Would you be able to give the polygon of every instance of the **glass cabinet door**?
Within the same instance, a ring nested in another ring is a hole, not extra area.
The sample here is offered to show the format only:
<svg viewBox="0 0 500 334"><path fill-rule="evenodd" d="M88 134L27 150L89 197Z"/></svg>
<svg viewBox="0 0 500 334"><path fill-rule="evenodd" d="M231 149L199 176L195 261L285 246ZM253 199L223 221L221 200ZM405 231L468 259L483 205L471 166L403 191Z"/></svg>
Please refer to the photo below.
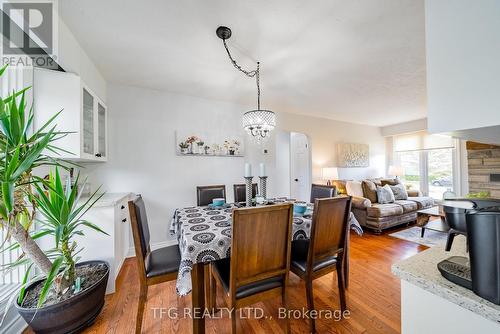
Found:
<svg viewBox="0 0 500 334"><path fill-rule="evenodd" d="M83 87L83 152L91 155L94 155L94 97Z"/></svg>
<svg viewBox="0 0 500 334"><path fill-rule="evenodd" d="M105 157L106 155L106 108L100 103L98 103L98 112L97 116L98 120L98 157Z"/></svg>

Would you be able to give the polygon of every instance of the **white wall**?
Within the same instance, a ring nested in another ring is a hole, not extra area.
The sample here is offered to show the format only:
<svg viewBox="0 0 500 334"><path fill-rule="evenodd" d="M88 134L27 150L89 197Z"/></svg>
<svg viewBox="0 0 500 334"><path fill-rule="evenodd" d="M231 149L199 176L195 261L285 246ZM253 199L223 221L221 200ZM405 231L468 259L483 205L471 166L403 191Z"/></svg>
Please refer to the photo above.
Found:
<svg viewBox="0 0 500 334"><path fill-rule="evenodd" d="M344 142L349 143L360 143L369 144L370 156L370 166L366 168L339 168L339 179L359 179L367 177L385 176L385 143L379 129L381 128L325 119L285 113L280 113L277 121L280 128L284 130L304 133L309 136L311 142L312 152L313 181L321 179L321 167L332 166L337 166L337 159L336 144Z"/></svg>
<svg viewBox="0 0 500 334"><path fill-rule="evenodd" d="M318 174L320 166L335 165L335 144L340 141L370 143L371 157L371 168L341 169L340 178L358 178L384 175L384 140L378 128L284 113L278 114L277 121L279 127L272 138L262 148L246 142L246 154L245 158L215 157L191 157L175 155L175 129L203 130L209 128L224 128L230 131L241 128L241 115L245 108L234 104L139 88L111 84L107 87L109 114L109 159L107 163L87 164L85 173L89 174L94 187L101 184L107 192L123 192L130 191L142 194L147 204L153 244L168 239L168 227L175 208L196 204L195 185L226 184L228 200L232 200L232 184L243 182L244 161L251 161L256 172L258 163L265 161L269 176L268 196L289 195L289 139L287 131L303 132L311 138L313 163ZM261 154L264 147L270 151L267 155Z"/></svg>
<svg viewBox="0 0 500 334"><path fill-rule="evenodd" d="M435 133L497 125L500 124L500 7L500 0L425 0L425 7L428 117L429 131Z"/></svg>

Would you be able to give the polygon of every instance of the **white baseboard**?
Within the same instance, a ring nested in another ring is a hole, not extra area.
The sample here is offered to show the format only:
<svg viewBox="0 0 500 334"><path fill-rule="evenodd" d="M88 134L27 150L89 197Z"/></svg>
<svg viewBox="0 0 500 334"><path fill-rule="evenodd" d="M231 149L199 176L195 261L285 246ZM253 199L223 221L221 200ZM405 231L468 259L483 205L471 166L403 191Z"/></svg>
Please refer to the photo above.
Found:
<svg viewBox="0 0 500 334"><path fill-rule="evenodd" d="M151 249L153 250L178 244L177 240L173 239L169 240L168 240L151 244ZM130 246L127 252L126 257L126 258L135 257L135 250L133 246L131 248Z"/></svg>

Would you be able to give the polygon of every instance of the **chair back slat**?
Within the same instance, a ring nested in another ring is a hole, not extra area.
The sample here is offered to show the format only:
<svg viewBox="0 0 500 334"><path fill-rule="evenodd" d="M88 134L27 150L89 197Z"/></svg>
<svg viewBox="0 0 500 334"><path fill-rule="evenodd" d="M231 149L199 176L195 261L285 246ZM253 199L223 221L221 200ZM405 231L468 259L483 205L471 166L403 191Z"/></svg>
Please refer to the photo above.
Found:
<svg viewBox="0 0 500 334"><path fill-rule="evenodd" d="M214 198L222 198L226 199L226 192L225 185L213 185L209 186L197 186L197 206L205 206L211 203Z"/></svg>
<svg viewBox="0 0 500 334"><path fill-rule="evenodd" d="M316 199L314 209L311 229L310 256L312 256L312 261L308 261L311 265L317 260L325 256L329 256L343 252L346 241L346 233L348 233L348 224L351 207L351 196L342 196L333 198Z"/></svg>
<svg viewBox="0 0 500 334"><path fill-rule="evenodd" d="M246 185L244 184L235 184L233 185L234 195L234 202L245 202L246 200ZM252 184L252 197L255 198L258 192L258 187L257 183L253 183L255 184Z"/></svg>
<svg viewBox="0 0 500 334"><path fill-rule="evenodd" d="M290 261L293 214L293 204L284 204L280 205L273 205L257 208L244 208L233 211L231 262L230 289L234 289L241 285L267 278L278 276L285 276L289 269Z"/></svg>
<svg viewBox="0 0 500 334"><path fill-rule="evenodd" d="M310 203L314 203L316 199L328 198L335 197L337 194L336 187L332 185L332 186L317 184L312 184L311 188L311 192Z"/></svg>

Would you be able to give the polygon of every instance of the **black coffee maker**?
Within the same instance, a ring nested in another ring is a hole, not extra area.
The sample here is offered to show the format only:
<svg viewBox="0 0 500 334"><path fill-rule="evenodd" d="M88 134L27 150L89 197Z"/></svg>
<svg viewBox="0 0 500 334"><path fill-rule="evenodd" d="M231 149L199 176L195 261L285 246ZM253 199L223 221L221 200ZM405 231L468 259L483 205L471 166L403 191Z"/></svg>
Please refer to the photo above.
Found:
<svg viewBox="0 0 500 334"><path fill-rule="evenodd" d="M474 200L474 209L463 209L463 215L465 216L466 228L466 232L469 254L469 258L465 257L451 257L439 263L438 268L442 275L447 279L455 283L472 290L481 297L500 306L500 201L490 200L484 201ZM451 220L456 218L449 217Z"/></svg>

